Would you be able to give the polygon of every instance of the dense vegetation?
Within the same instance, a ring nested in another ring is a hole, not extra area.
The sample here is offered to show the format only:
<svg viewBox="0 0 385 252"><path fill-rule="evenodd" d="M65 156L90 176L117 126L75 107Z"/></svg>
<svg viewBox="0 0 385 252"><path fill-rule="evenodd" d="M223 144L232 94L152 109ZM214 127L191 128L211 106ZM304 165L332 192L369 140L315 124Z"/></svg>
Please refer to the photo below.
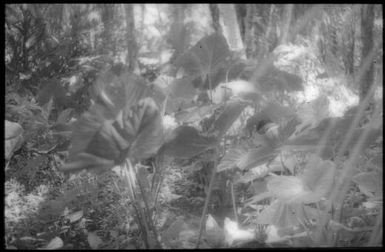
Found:
<svg viewBox="0 0 385 252"><path fill-rule="evenodd" d="M362 247L382 246L382 172L383 167L382 54L382 7L374 5L179 4L6 4L5 9L5 242L7 249L91 249L187 248L328 247Z"/></svg>

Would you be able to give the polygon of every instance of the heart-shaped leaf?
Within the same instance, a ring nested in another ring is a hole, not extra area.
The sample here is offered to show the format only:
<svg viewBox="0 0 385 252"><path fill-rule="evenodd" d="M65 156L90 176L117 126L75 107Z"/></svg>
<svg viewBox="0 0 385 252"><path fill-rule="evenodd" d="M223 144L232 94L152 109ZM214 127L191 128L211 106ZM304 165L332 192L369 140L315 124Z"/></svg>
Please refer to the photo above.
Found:
<svg viewBox="0 0 385 252"><path fill-rule="evenodd" d="M120 164L124 159L129 158L133 161L146 158L156 153L161 144L163 137L162 123L160 113L154 101L150 98L146 97L146 86L140 82L135 82L133 77L122 75L118 78L108 74L101 79L108 82L105 87L101 87L101 80L97 82L100 89L96 89L100 93L95 99L95 104L82 117L74 126L74 131L72 135L72 146L69 152L69 160L61 169L64 171L72 171L87 168L87 169L98 168L98 170L103 170L111 168L116 164ZM134 82L124 84L123 80L128 80ZM128 98L126 102L122 97Z"/></svg>
<svg viewBox="0 0 385 252"><path fill-rule="evenodd" d="M188 75L194 77L194 82L196 86L201 86L206 80L210 78L211 82L212 88L219 83L212 83L215 75L224 64L225 64L230 53L228 45L224 36L218 33L214 33L201 39L197 44L182 55L176 60L175 65L183 68Z"/></svg>
<svg viewBox="0 0 385 252"><path fill-rule="evenodd" d="M284 202L291 202L296 200L300 197L308 193L305 189L304 185L301 179L297 177L293 176L275 176L271 178L270 178L267 184L268 191L272 193L274 195L280 200Z"/></svg>
<svg viewBox="0 0 385 252"><path fill-rule="evenodd" d="M335 176L336 168L334 163L330 161L324 161L320 158L316 156L312 156L311 160L309 161L301 178L305 186L312 192L306 196L301 198L302 202L307 203L314 203L320 201L322 197L326 197L332 188L334 181Z"/></svg>
<svg viewBox="0 0 385 252"><path fill-rule="evenodd" d="M214 147L217 143L217 137L207 137L200 134L195 128L188 126L180 126L173 131L170 137L162 147L159 153L161 153L179 158L183 158L187 159L199 154L209 149Z"/></svg>

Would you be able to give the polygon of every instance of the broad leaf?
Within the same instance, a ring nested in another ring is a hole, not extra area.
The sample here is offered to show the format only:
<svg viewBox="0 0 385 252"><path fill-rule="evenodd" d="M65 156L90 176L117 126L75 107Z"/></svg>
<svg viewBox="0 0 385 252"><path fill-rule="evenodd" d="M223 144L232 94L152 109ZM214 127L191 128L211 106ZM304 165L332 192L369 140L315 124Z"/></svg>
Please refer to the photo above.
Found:
<svg viewBox="0 0 385 252"><path fill-rule="evenodd" d="M336 168L334 163L330 161L324 161L320 158L316 156L312 156L311 160L309 161L301 178L304 184L311 192L311 194L301 198L301 201L307 204L310 203L314 203L320 201L323 197L327 197L333 186L336 172Z"/></svg>
<svg viewBox="0 0 385 252"><path fill-rule="evenodd" d="M11 122L7 120L5 120L5 159L10 159L15 151L20 148L23 142L24 142L23 133L23 128L17 123Z"/></svg>
<svg viewBox="0 0 385 252"><path fill-rule="evenodd" d="M266 115L274 122L280 123L282 122L286 122L295 117L295 112L292 108L278 104L277 102L272 101L267 104L264 107L261 112L261 113Z"/></svg>
<svg viewBox="0 0 385 252"><path fill-rule="evenodd" d="M176 157L177 158L190 158L201 153L206 151L206 150L214 147L217 143L217 137L207 137L200 134L195 128L188 126L180 126L174 130L170 137L165 144L161 147L160 153Z"/></svg>
<svg viewBox="0 0 385 252"><path fill-rule="evenodd" d="M99 79L96 90L100 93L95 97L95 104L82 117L74 126L74 131L72 135L72 146L69 152L69 160L62 168L63 171L68 171L77 170L85 168L89 169L96 168L103 170L111 168L116 164L120 164L124 159L129 158L134 162L140 159L146 158L156 153L161 144L163 137L163 131L160 113L152 98L145 98L148 93L144 83L136 82L134 77L122 75L120 78L107 74ZM134 81L124 84L124 80ZM108 82L102 85L102 80Z"/></svg>
<svg viewBox="0 0 385 252"><path fill-rule="evenodd" d="M65 103L66 101L65 99L66 89L60 84L60 80L56 78L52 78L42 83L41 88L37 96L37 101L40 106L44 105L50 101L52 98L56 106L62 107Z"/></svg>
<svg viewBox="0 0 385 252"><path fill-rule="evenodd" d="M231 246L234 243L245 243L254 240L256 236L255 231L251 229L243 229L239 228L238 223L234 221L233 221L226 217L224 221L225 240L227 244Z"/></svg>
<svg viewBox="0 0 385 252"><path fill-rule="evenodd" d="M216 107L216 106L205 105L203 106L195 106L191 108L186 109L175 114L175 118L176 118L178 122L185 123L193 123L201 120L210 114Z"/></svg>
<svg viewBox="0 0 385 252"><path fill-rule="evenodd" d="M271 178L270 178L267 184L268 191L270 192L283 202L293 202L297 200L302 196L306 194L308 194L308 192L305 188L303 183L301 179L297 177L293 176L275 176Z"/></svg>
<svg viewBox="0 0 385 252"><path fill-rule="evenodd" d="M201 39L197 44L182 55L176 60L175 65L179 67L183 68L187 75L194 77L194 81L193 81L196 86L200 86L204 83L210 78L212 87L219 83L213 83L213 77L226 62L227 58L230 54L229 48L225 38L220 33L215 33Z"/></svg>
<svg viewBox="0 0 385 252"><path fill-rule="evenodd" d="M79 220L83 217L83 211L81 210L73 213L72 213L67 217L70 221L70 223L73 223Z"/></svg>
<svg viewBox="0 0 385 252"><path fill-rule="evenodd" d="M213 103L218 104L222 103L226 101L231 97L237 97L243 100L249 100L254 101L261 97L260 96L257 92L257 90L253 84L247 81L241 80L236 80L220 84L211 92Z"/></svg>
<svg viewBox="0 0 385 252"><path fill-rule="evenodd" d="M360 173L356 175L353 177L353 181L359 185L360 191L369 197L382 198L383 192L382 186L383 187L382 177L379 173L375 172L363 172L365 173Z"/></svg>
<svg viewBox="0 0 385 252"><path fill-rule="evenodd" d="M51 250L59 249L62 248L64 244L61 238L60 237L56 237L52 239L47 245L44 249Z"/></svg>
<svg viewBox="0 0 385 252"><path fill-rule="evenodd" d="M273 65L269 65L264 72L258 79L259 88L261 93L267 92L280 91L282 92L285 91L289 92L294 91L303 91L302 79L298 76L281 70L277 68Z"/></svg>
<svg viewBox="0 0 385 252"><path fill-rule="evenodd" d="M278 153L272 146L266 145L268 146L263 146L258 148L245 150L242 146L234 149L230 149L225 155L218 166L218 172L238 167L241 170L246 170L258 166L267 162L275 157Z"/></svg>
<svg viewBox="0 0 385 252"><path fill-rule="evenodd" d="M238 101L233 101L231 102L230 102L225 105L223 110L219 115L208 128L208 134L212 134L220 138L224 135L227 131L237 119L240 115L246 106L246 104L242 102ZM212 116L216 117L216 114Z"/></svg>

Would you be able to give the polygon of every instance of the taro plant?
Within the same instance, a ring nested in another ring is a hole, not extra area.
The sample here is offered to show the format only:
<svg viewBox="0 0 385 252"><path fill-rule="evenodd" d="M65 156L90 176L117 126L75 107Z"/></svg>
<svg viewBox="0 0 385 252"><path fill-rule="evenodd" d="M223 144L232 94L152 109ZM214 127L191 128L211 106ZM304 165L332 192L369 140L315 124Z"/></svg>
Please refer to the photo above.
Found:
<svg viewBox="0 0 385 252"><path fill-rule="evenodd" d="M89 110L75 123L68 161L61 169L67 173L86 169L100 173L116 166L122 167L121 173L125 180L145 248L160 248L171 237L184 235L195 236L195 247L199 247L203 233L211 246L224 245L219 240L224 238L229 246L235 242L255 239L258 233L238 228L241 224L234 187L240 184L251 184L255 193L243 205L243 209L252 208L251 217L257 217L257 224L266 226L267 242L290 242L300 245L318 246L336 244L339 231L350 230L342 222L343 201L348 191L352 179L365 194L370 196L372 203L382 199L377 187L370 187L367 181L374 179L376 173L367 171L357 174L353 167L359 154L382 134L379 123L371 122L364 127L358 126L365 104L353 109L341 118L328 118L326 113L327 99L322 97L295 110L287 97L288 92L303 90L301 78L276 68L273 63L274 55L259 63L242 60L233 55L222 35L214 33L201 39L198 43L177 58L169 75L163 75L150 85L137 76L125 72L117 73L110 71L101 73L91 91L92 104ZM180 160L187 160L191 166L210 166L212 171L206 190L206 197L198 230L192 234L182 229L187 226L179 218L161 236L154 223L159 193L167 161L166 156ZM207 215L210 201L217 177L227 180L222 186L230 185L229 196L234 212L235 222L225 218L224 231ZM173 116L179 125L173 129L165 129L163 123L166 114ZM151 182L148 170L143 161L155 156L157 161L153 164L154 174ZM379 237L372 237L370 242L376 242ZM233 170L241 171L234 176ZM301 162L296 158L302 155ZM380 231L382 226L375 227Z"/></svg>

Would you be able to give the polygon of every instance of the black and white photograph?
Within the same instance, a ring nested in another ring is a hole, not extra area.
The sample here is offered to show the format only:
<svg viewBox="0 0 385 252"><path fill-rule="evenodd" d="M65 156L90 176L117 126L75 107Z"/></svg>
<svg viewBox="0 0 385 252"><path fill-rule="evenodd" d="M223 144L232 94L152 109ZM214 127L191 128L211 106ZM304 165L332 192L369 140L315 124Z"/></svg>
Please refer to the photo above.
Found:
<svg viewBox="0 0 385 252"><path fill-rule="evenodd" d="M195 3L140 3L4 3L5 140L4 179L4 248L22 250L176 249L381 248L383 244L383 4Z"/></svg>

